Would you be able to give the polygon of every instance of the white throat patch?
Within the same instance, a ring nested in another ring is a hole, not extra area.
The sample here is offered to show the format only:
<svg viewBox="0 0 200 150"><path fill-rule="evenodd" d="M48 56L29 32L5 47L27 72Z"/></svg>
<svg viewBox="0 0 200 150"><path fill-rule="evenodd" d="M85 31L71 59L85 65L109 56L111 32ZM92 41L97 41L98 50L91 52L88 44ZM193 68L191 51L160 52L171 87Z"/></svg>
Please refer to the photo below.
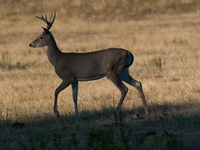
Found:
<svg viewBox="0 0 200 150"><path fill-rule="evenodd" d="M48 50L48 46L46 44L45 48L46 52Z"/></svg>

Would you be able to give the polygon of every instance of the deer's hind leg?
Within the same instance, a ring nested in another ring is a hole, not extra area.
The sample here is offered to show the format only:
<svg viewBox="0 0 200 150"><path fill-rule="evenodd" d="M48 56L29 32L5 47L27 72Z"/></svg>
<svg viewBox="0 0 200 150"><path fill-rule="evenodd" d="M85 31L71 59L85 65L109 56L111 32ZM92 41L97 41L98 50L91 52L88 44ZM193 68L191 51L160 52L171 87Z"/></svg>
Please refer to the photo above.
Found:
<svg viewBox="0 0 200 150"><path fill-rule="evenodd" d="M128 91L128 89L120 79L119 76L114 73L108 73L110 74L106 75L108 79L112 81L120 91L121 93L121 97L117 107L116 110L117 116L121 108L121 106Z"/></svg>
<svg viewBox="0 0 200 150"><path fill-rule="evenodd" d="M129 73L128 68L124 68L126 69L123 69L120 75L120 79L125 82L137 89L140 94L141 99L142 99L143 106L145 111L145 114L148 114L149 113L149 109L148 109L144 94L143 92L142 85L140 82L132 78Z"/></svg>

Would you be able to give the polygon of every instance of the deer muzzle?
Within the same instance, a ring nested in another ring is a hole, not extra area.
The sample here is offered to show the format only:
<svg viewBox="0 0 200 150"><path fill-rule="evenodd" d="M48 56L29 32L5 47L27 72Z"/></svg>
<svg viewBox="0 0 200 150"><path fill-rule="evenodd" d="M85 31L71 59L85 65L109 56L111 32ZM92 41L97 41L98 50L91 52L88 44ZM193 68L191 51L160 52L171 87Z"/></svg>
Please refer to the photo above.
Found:
<svg viewBox="0 0 200 150"><path fill-rule="evenodd" d="M30 43L29 46L33 48L37 47L36 46L34 43Z"/></svg>

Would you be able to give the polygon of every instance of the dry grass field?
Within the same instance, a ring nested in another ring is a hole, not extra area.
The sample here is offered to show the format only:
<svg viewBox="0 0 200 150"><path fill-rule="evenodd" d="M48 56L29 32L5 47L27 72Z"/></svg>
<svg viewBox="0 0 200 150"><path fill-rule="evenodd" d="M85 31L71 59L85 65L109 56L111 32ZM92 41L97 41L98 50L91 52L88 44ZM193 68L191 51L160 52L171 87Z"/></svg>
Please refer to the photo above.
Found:
<svg viewBox="0 0 200 150"><path fill-rule="evenodd" d="M200 19L199 2L194 0L176 1L142 1L144 2L134 1L132 6L129 1L117 1L123 5L115 3L111 5L112 0L95 2L91 0L82 2L78 1L64 1L53 0L46 5L46 0L42 1L41 8L36 5L41 1L28 1L20 0L16 1L8 0L0 0L0 6L1 10L0 17L0 123L0 149L20 149L18 141L26 141L28 135L35 133L50 134L56 132L62 135L63 139L67 138L71 132L75 132L80 142L80 147L85 150L86 136L88 130L100 128L102 129L115 128L115 119L113 116L113 109L117 106L120 96L120 92L108 79L104 78L99 80L79 83L78 105L81 119L76 121L71 86L67 88L59 94L58 107L61 116L58 120L53 112L54 96L54 91L61 82L47 58L45 48L30 49L28 45L42 32L41 26L47 27L43 22L34 16L45 13L49 16L52 11L57 11L57 16L51 31L61 51L66 52L89 52L111 47L123 48L132 52L134 56L134 62L130 69L130 74L134 78L142 83L144 92L151 114L144 118L134 119L134 114L144 114L141 100L136 90L132 87L127 85L129 90L123 104L123 123L125 127L132 128L133 133L146 133L155 132L159 135L167 134L173 136L181 145L183 149L198 149L200 145L200 26ZM151 136L137 149L152 149L151 144ZM17 122L24 123L25 127L20 128L12 126ZM151 2L155 3L152 7Z"/></svg>

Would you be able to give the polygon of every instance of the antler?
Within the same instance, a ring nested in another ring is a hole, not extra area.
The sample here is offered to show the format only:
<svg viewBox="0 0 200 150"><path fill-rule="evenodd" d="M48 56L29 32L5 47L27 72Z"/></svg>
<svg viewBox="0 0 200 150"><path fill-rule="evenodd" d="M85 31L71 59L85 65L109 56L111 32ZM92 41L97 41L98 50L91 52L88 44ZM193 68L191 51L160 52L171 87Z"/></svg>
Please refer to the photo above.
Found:
<svg viewBox="0 0 200 150"><path fill-rule="evenodd" d="M56 12L54 13L53 19L52 19L52 14L53 14L53 12L51 14L49 21L47 20L47 17L45 13L45 17L43 17L43 15L41 17L35 16L36 17L44 21L47 24L46 30L49 30L53 24L56 16ZM52 19L52 20L51 20Z"/></svg>

